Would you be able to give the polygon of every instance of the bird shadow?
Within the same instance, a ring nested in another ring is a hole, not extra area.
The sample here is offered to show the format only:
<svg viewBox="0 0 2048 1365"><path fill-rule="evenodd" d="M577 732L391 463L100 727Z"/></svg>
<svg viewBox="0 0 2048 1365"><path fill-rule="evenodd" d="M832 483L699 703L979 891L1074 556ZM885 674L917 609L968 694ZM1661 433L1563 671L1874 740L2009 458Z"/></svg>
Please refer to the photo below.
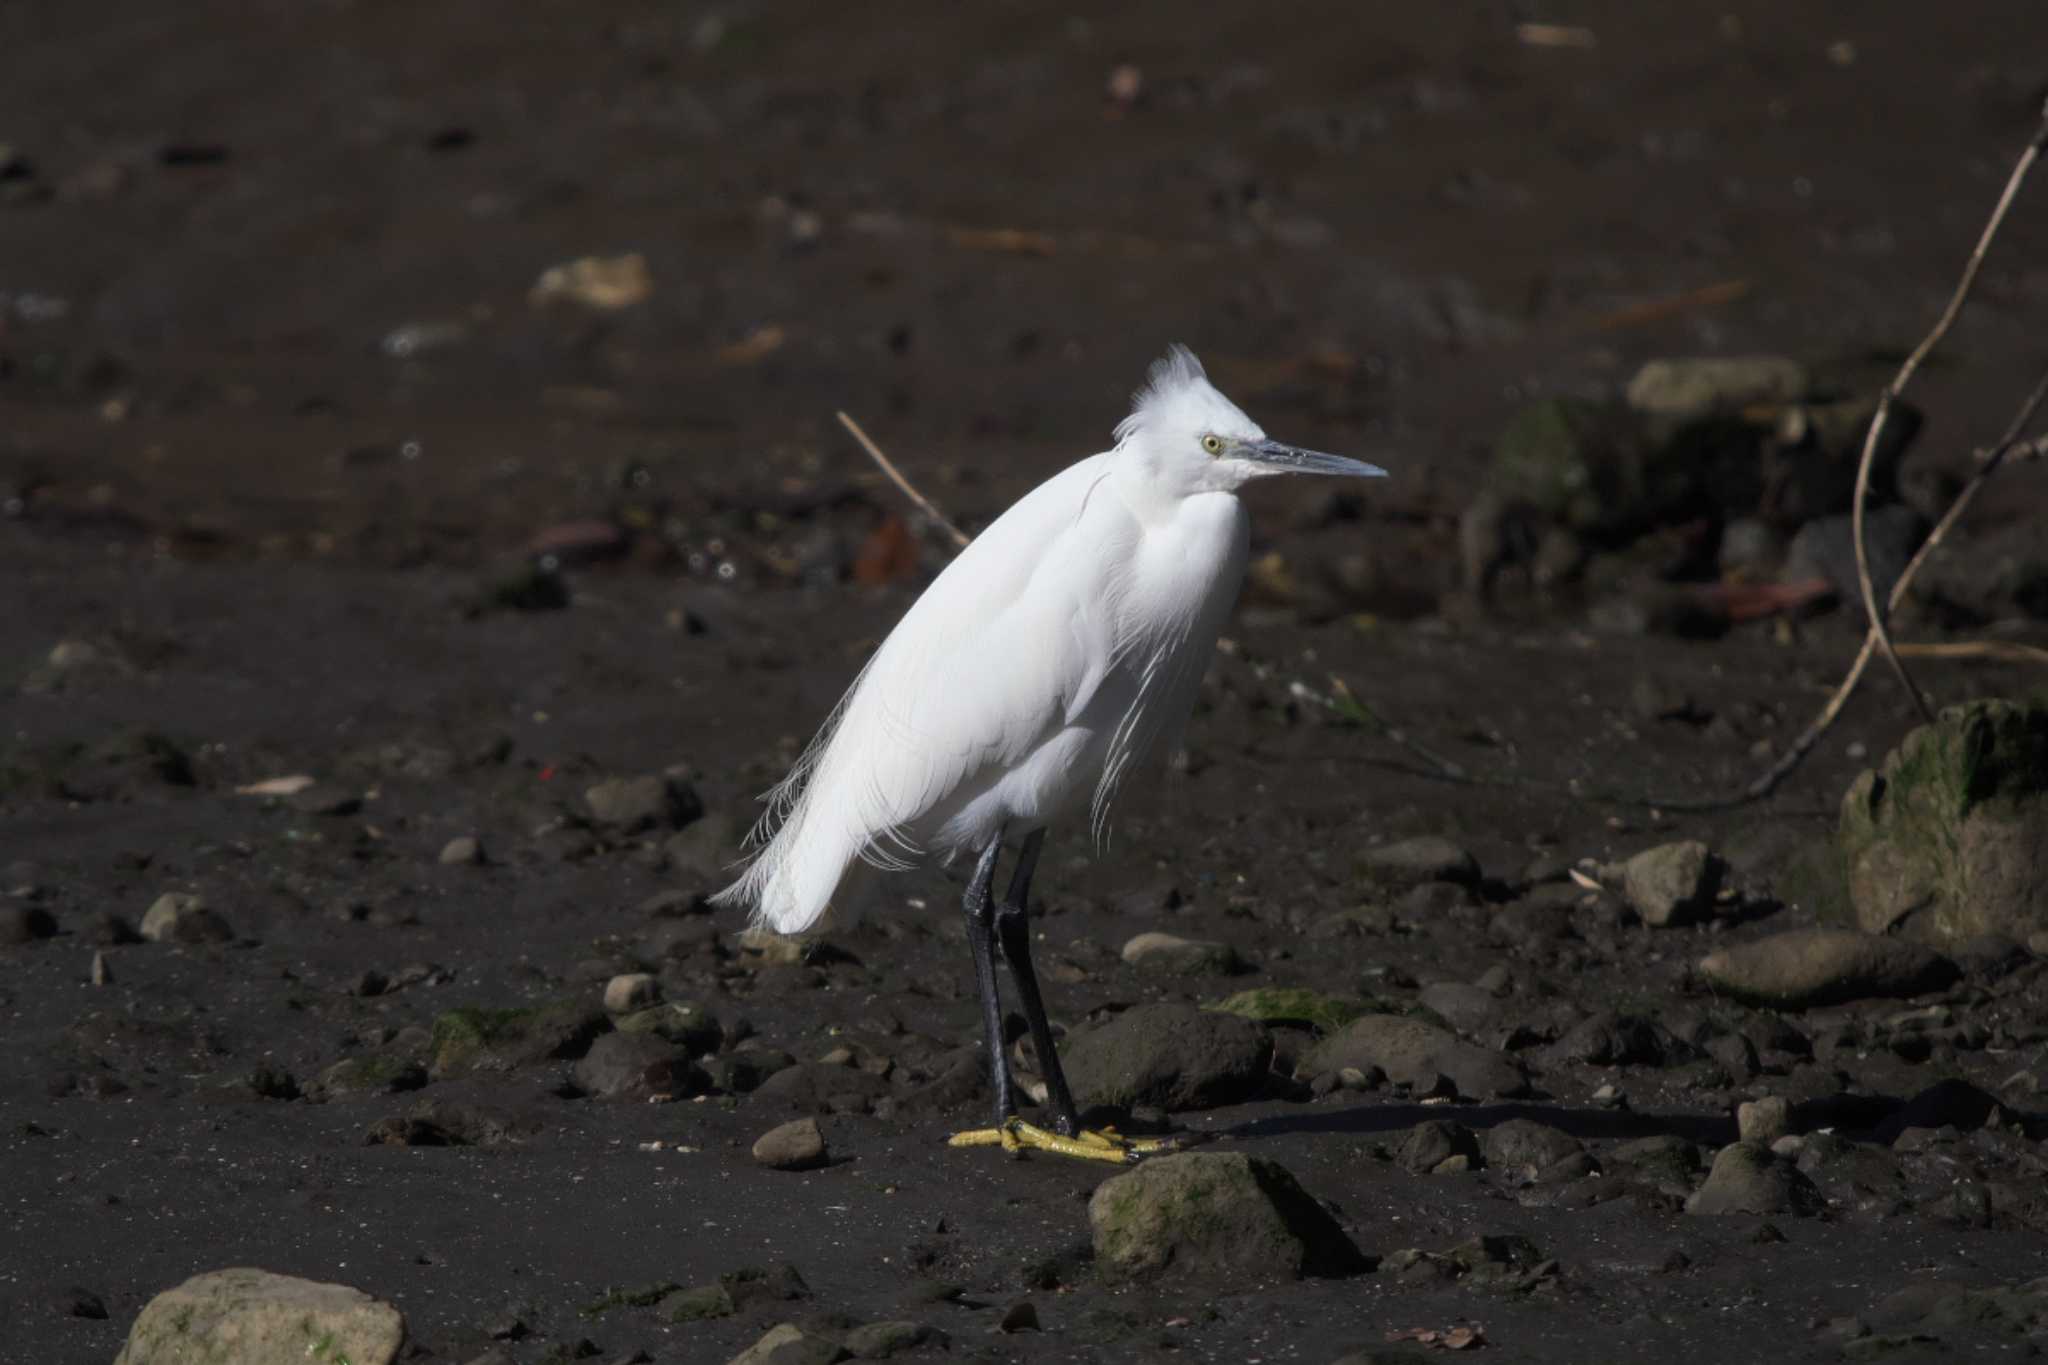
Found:
<svg viewBox="0 0 2048 1365"><path fill-rule="evenodd" d="M1647 1113L1621 1109L1584 1109L1539 1102L1505 1102L1468 1106L1451 1106L1398 1102L1387 1104L1364 1103L1340 1108L1318 1106L1311 1110L1261 1116L1212 1131L1212 1137L1251 1141L1301 1134L1336 1134L1366 1136L1401 1132L1431 1119L1453 1119L1472 1129L1491 1128L1511 1120L1526 1119L1552 1126L1583 1140L1607 1140L1676 1135L1702 1145L1723 1146L1737 1139L1734 1119L1716 1115L1676 1113Z"/></svg>

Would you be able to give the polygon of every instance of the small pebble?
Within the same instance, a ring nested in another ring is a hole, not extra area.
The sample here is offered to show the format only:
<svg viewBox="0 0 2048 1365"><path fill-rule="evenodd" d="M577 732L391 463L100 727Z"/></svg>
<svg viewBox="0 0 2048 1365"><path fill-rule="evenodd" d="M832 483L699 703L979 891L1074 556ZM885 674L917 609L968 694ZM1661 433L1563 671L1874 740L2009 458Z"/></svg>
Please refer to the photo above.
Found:
<svg viewBox="0 0 2048 1365"><path fill-rule="evenodd" d="M440 852L438 861L444 865L478 865L486 860L480 840L472 836L459 836L448 841Z"/></svg>
<svg viewBox="0 0 2048 1365"><path fill-rule="evenodd" d="M1021 1331L1042 1331L1035 1307L1029 1300L1020 1300L1006 1310L999 1324L1000 1330L1006 1333L1013 1333Z"/></svg>
<svg viewBox="0 0 2048 1365"><path fill-rule="evenodd" d="M1790 1106L1782 1096L1768 1096L1740 1104L1737 1109L1738 1132L1740 1140L1769 1145L1790 1132Z"/></svg>

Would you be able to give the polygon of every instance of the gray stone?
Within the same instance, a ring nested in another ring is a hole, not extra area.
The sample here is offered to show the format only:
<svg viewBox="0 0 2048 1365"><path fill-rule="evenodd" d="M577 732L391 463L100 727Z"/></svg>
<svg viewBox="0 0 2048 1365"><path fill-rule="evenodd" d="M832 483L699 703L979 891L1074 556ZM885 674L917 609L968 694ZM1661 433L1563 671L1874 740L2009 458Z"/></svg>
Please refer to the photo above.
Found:
<svg viewBox="0 0 2048 1365"><path fill-rule="evenodd" d="M783 1323L771 1329L751 1346L730 1360L729 1365L829 1365L848 1358L848 1354L838 1342L805 1331L794 1323Z"/></svg>
<svg viewBox="0 0 2048 1365"><path fill-rule="evenodd" d="M548 1061L568 1060L585 1056L593 1040L612 1027L604 1012L584 1000L569 999L533 1006L506 1008L465 1007L443 1011L433 1022L429 1043L432 1054L430 1070L435 1079L444 1079L474 1071L502 1071Z"/></svg>
<svg viewBox="0 0 2048 1365"><path fill-rule="evenodd" d="M658 981L650 973L635 973L616 974L607 982L603 997L603 1004L607 1012L616 1015L627 1014L647 1009L659 1001L661 992Z"/></svg>
<svg viewBox="0 0 2048 1365"><path fill-rule="evenodd" d="M710 1090L710 1077L681 1050L656 1035L612 1032L598 1038L572 1071L576 1087L593 1098L637 1100L690 1098Z"/></svg>
<svg viewBox="0 0 2048 1365"><path fill-rule="evenodd" d="M1779 1157L1762 1144L1738 1142L1720 1150L1704 1183L1685 1205L1688 1213L1702 1215L1743 1213L1756 1215L1803 1214L1817 1213L1823 1201L1819 1190L1794 1164Z"/></svg>
<svg viewBox="0 0 2048 1365"><path fill-rule="evenodd" d="M1769 1145L1791 1132L1791 1112L1789 1103L1781 1096L1767 1096L1739 1104L1737 1108L1738 1135L1741 1141Z"/></svg>
<svg viewBox="0 0 2048 1365"><path fill-rule="evenodd" d="M1543 1066L1582 1064L1601 1066L1636 1065L1661 1066L1696 1056L1696 1051L1656 1022L1639 1016L1600 1011L1579 1022L1555 1043L1541 1050Z"/></svg>
<svg viewBox="0 0 2048 1365"><path fill-rule="evenodd" d="M1121 950L1122 961L1142 971L1155 974L1181 976L1227 976L1237 974L1245 969L1243 961L1231 946L1220 942L1188 939L1161 932L1145 932L1130 939Z"/></svg>
<svg viewBox="0 0 2048 1365"><path fill-rule="evenodd" d="M762 1135L751 1147L753 1159L762 1166L783 1171L804 1171L824 1165L828 1159L827 1144L815 1117L804 1117L781 1125Z"/></svg>
<svg viewBox="0 0 2048 1365"><path fill-rule="evenodd" d="M1857 926L1871 933L1900 933L1942 945L1994 933L2019 941L2048 928L2048 879L2039 872L2048 862L2048 705L1986 700L1943 709L1934 724L1912 730L1878 769L1864 772L1844 798L1838 840Z"/></svg>
<svg viewBox="0 0 2048 1365"><path fill-rule="evenodd" d="M53 936L57 930L55 918L42 906L14 904L0 907L0 945L19 945Z"/></svg>
<svg viewBox="0 0 2048 1365"><path fill-rule="evenodd" d="M1494 993L1477 984L1460 982L1439 982L1425 987L1417 994L1417 1002L1443 1019L1461 1034L1473 1037L1492 1024L1500 1014L1501 1002Z"/></svg>
<svg viewBox="0 0 2048 1365"><path fill-rule="evenodd" d="M1862 999L1911 996L1945 987L1958 977L1954 964L1923 946L1895 939L1831 928L1789 931L1706 955L1697 966L1702 979L1710 986L1749 1003L1784 1008L1800 1008Z"/></svg>
<svg viewBox="0 0 2048 1365"><path fill-rule="evenodd" d="M653 774L602 780L585 790L585 802L593 822L626 834L658 828L682 829L703 814L702 802L690 782L677 774Z"/></svg>
<svg viewBox="0 0 2048 1365"><path fill-rule="evenodd" d="M1634 855L1616 868L1607 869L1606 881L1618 882L1624 897L1648 926L1663 927L1695 922L1710 917L1722 876L1722 864L1701 841L1693 840L1658 846Z"/></svg>
<svg viewBox="0 0 2048 1365"><path fill-rule="evenodd" d="M1480 1164L1481 1154L1477 1137L1462 1124L1447 1120L1426 1120L1412 1128L1397 1152L1397 1160L1403 1169L1415 1174L1445 1173L1474 1169Z"/></svg>
<svg viewBox="0 0 2048 1365"><path fill-rule="evenodd" d="M618 1016L614 1025L621 1033L650 1033L678 1045L695 1058L717 1051L724 1041L724 1030L720 1019L693 1003L671 1001Z"/></svg>
<svg viewBox="0 0 2048 1365"><path fill-rule="evenodd" d="M316 1086L319 1093L331 1098L388 1094L418 1089L426 1085L428 1077L424 1068L410 1059L380 1053L340 1060L326 1068L317 1079Z"/></svg>
<svg viewBox="0 0 2048 1365"><path fill-rule="evenodd" d="M1150 1159L1133 1170L1102 1182L1088 1202L1097 1267L1113 1280L1147 1277L1171 1270L1175 1276L1215 1279L1235 1285L1281 1277L1345 1274L1364 1269L1366 1260L1331 1216L1280 1165L1240 1153L1189 1152Z"/></svg>
<svg viewBox="0 0 2048 1365"><path fill-rule="evenodd" d="M1627 385L1627 401L1634 410L1659 418L1691 418L1722 412L1737 412L1751 404L1793 402L1804 396L1808 387L1807 373L1798 362L1776 355L1659 358L1645 363Z"/></svg>
<svg viewBox="0 0 2048 1365"><path fill-rule="evenodd" d="M115 1365L268 1365L281 1361L347 1362L351 1365L391 1365L406 1341L406 1324L397 1309L350 1287L294 1278L247 1267L203 1273L155 1296L138 1316Z"/></svg>
<svg viewBox="0 0 2048 1365"><path fill-rule="evenodd" d="M443 847L438 856L439 862L445 865L475 865L483 863L486 859L481 843L475 836L459 836L449 840Z"/></svg>
<svg viewBox="0 0 2048 1365"><path fill-rule="evenodd" d="M1395 889L1402 889L1433 882L1449 882L1467 886L1475 885L1481 877L1480 865L1471 854L1448 839L1432 836L1419 836L1372 848L1358 855L1359 872L1372 884Z"/></svg>
<svg viewBox="0 0 2048 1365"><path fill-rule="evenodd" d="M148 941L184 944L226 943L233 938L233 932L224 918L207 906L202 897L193 894L172 892L159 896L145 914L140 927L141 936Z"/></svg>
<svg viewBox="0 0 2048 1365"><path fill-rule="evenodd" d="M944 1346L947 1341L946 1334L926 1324L907 1320L893 1320L866 1324L850 1330L843 1339L843 1346L853 1358L861 1360L881 1360L925 1345Z"/></svg>
<svg viewBox="0 0 2048 1365"><path fill-rule="evenodd" d="M1266 1029L1246 1019L1183 1005L1165 1004L1132 1008L1102 1026L1071 1036L1061 1051L1072 1090L1081 1107L1154 1105L1170 1110L1186 1110L1233 1103L1252 1098L1265 1086L1273 1045Z"/></svg>
<svg viewBox="0 0 2048 1365"><path fill-rule="evenodd" d="M1303 1064L1309 1072L1340 1071L1348 1066L1364 1072L1376 1067L1392 1081L1420 1089L1434 1088L1439 1078L1448 1079L1462 1096L1473 1098L1514 1098L1528 1093L1528 1083L1517 1063L1502 1054L1462 1041L1443 1029L1416 1019L1386 1013L1362 1017L1315 1047Z"/></svg>
<svg viewBox="0 0 2048 1365"><path fill-rule="evenodd" d="M1486 1130L1482 1137L1482 1152L1488 1166L1527 1180L1534 1180L1539 1173L1583 1152L1583 1146L1578 1139L1561 1129L1532 1120L1516 1118L1507 1120Z"/></svg>

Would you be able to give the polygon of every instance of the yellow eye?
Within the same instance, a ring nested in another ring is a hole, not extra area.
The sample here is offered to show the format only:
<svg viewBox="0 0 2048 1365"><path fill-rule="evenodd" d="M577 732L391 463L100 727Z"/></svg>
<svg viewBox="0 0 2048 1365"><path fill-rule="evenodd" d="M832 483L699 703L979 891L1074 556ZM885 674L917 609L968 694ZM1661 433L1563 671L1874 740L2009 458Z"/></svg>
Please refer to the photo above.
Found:
<svg viewBox="0 0 2048 1365"><path fill-rule="evenodd" d="M1222 439L1215 435L1207 435L1202 438L1201 445L1206 452L1212 455L1219 455L1225 446Z"/></svg>

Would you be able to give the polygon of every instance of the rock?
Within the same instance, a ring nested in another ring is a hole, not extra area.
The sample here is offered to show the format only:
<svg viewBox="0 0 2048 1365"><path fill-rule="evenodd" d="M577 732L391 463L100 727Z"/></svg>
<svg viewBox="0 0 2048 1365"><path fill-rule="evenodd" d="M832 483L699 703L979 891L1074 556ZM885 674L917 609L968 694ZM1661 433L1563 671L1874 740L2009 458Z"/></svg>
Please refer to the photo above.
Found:
<svg viewBox="0 0 2048 1365"><path fill-rule="evenodd" d="M1369 1010L1363 1002L1318 993L1304 988L1263 987L1237 993L1209 1008L1275 1027L1298 1026L1326 1033L1340 1028Z"/></svg>
<svg viewBox="0 0 2048 1365"><path fill-rule="evenodd" d="M1734 413L1750 405L1791 403L1803 397L1809 387L1805 368L1787 357L1762 355L1734 357L1690 357L1657 359L1645 363L1628 384L1626 394L1630 408L1657 418L1691 418L1717 413Z"/></svg>
<svg viewBox="0 0 2048 1365"><path fill-rule="evenodd" d="M780 1071L796 1066L796 1059L788 1053L777 1050L744 1048L711 1059L708 1063L718 1089L728 1094L739 1095L751 1093Z"/></svg>
<svg viewBox="0 0 2048 1365"><path fill-rule="evenodd" d="M438 855L438 861L444 865L479 865L487 861L481 843L475 836L459 836L448 841Z"/></svg>
<svg viewBox="0 0 2048 1365"><path fill-rule="evenodd" d="M1931 556L1915 579L1914 594L1964 616L1990 621L2012 618L2048 620L2048 548L2032 520L2021 516L2002 528L1974 528L1970 534L1945 540L1940 554Z"/></svg>
<svg viewBox="0 0 2048 1365"><path fill-rule="evenodd" d="M41 906L14 904L0 907L0 946L18 945L54 936L57 931L56 921L49 911Z"/></svg>
<svg viewBox="0 0 2048 1365"><path fill-rule="evenodd" d="M1662 1066L1696 1056L1696 1051L1654 1020L1602 1011L1583 1019L1555 1043L1541 1050L1543 1066L1582 1064L1598 1066L1640 1065Z"/></svg>
<svg viewBox="0 0 2048 1365"><path fill-rule="evenodd" d="M731 1359L728 1365L830 1365L849 1356L839 1343L807 1332L793 1323L783 1323L771 1329L747 1349Z"/></svg>
<svg viewBox="0 0 2048 1365"><path fill-rule="evenodd" d="M861 1114L872 1112L877 1101L888 1095L891 1088L885 1080L861 1069L840 1065L814 1063L793 1065L776 1071L754 1089L755 1102L771 1102L802 1113Z"/></svg>
<svg viewBox="0 0 2048 1365"><path fill-rule="evenodd" d="M1944 709L1933 724L1914 729L1887 757L1881 769L1862 773L1844 799L1838 837L1857 926L1870 933L1897 933L1943 944L1996 933L2020 942L2048 927L2048 881L2039 871L2048 854L2048 705L1985 700Z"/></svg>
<svg viewBox="0 0 2048 1365"><path fill-rule="evenodd" d="M1462 1124L1445 1120L1426 1120L1412 1128L1398 1150L1396 1159L1405 1170L1415 1174L1448 1174L1476 1168L1480 1164L1481 1154L1477 1137Z"/></svg>
<svg viewBox="0 0 2048 1365"><path fill-rule="evenodd" d="M1579 1140L1563 1130L1528 1119L1508 1119L1485 1131L1481 1146L1487 1166L1530 1180L1559 1162L1582 1154L1584 1149Z"/></svg>
<svg viewBox="0 0 2048 1365"><path fill-rule="evenodd" d="M430 1040L430 1071L437 1080L474 1071L502 1071L543 1062L583 1057L595 1039L612 1027L605 1013L583 1001L570 999L532 1007L498 1009L469 1007L445 1011L434 1019Z"/></svg>
<svg viewBox="0 0 2048 1365"><path fill-rule="evenodd" d="M1234 949L1220 942L1187 939L1160 932L1146 932L1131 938L1120 951L1124 962L1143 971L1157 974L1183 976L1233 976L1244 970L1244 964Z"/></svg>
<svg viewBox="0 0 2048 1365"><path fill-rule="evenodd" d="M1364 1072L1376 1067L1393 1081L1420 1090L1434 1090L1441 1078L1450 1080L1459 1095L1474 1098L1514 1098L1528 1093L1530 1087L1519 1066L1508 1057L1463 1041L1443 1029L1416 1019L1387 1014L1371 1014L1360 1018L1316 1046L1303 1064L1307 1072L1340 1071L1348 1066Z"/></svg>
<svg viewBox="0 0 2048 1365"><path fill-rule="evenodd" d="M666 1002L619 1016L614 1021L616 1029L623 1033L651 1033L681 1047L693 1057L700 1057L718 1050L724 1040L724 1029L719 1019L699 1006L684 1002Z"/></svg>
<svg viewBox="0 0 2048 1365"><path fill-rule="evenodd" d="M405 1058L382 1053L342 1059L326 1068L315 1083L319 1093L330 1098L397 1093L421 1088L428 1082L427 1072L418 1063Z"/></svg>
<svg viewBox="0 0 2048 1365"><path fill-rule="evenodd" d="M338 817L356 814L361 810L363 803L361 793L333 783L315 782L284 797L284 804L290 809L301 814L328 817Z"/></svg>
<svg viewBox="0 0 2048 1365"><path fill-rule="evenodd" d="M812 950L813 940L780 934L763 926L749 926L738 935L738 946L747 960L763 965L780 966L800 966Z"/></svg>
<svg viewBox="0 0 2048 1365"><path fill-rule="evenodd" d="M1740 1103L1737 1108L1737 1120L1739 1139L1743 1142L1768 1146L1791 1131L1791 1113L1789 1103L1781 1096L1767 1096L1756 1100Z"/></svg>
<svg viewBox="0 0 2048 1365"><path fill-rule="evenodd" d="M948 1343L946 1334L926 1324L912 1321L897 1320L866 1324L852 1329L843 1337L842 1345L852 1358L862 1360L881 1360L927 1345L943 1347Z"/></svg>
<svg viewBox="0 0 2048 1365"><path fill-rule="evenodd" d="M727 1316L737 1312L737 1306L722 1282L676 1290L663 1298L655 1305L658 1320L672 1324L679 1324Z"/></svg>
<svg viewBox="0 0 2048 1365"><path fill-rule="evenodd" d="M184 944L226 943L233 938L233 932L223 917L209 908L201 897L192 894L172 892L163 894L150 906L141 923L140 934L148 941Z"/></svg>
<svg viewBox="0 0 2048 1365"><path fill-rule="evenodd" d="M1758 1143L1738 1142L1720 1150L1704 1183L1685 1205L1688 1213L1702 1215L1743 1213L1767 1216L1787 1213L1806 1214L1817 1212L1823 1202L1820 1192L1798 1168Z"/></svg>
<svg viewBox="0 0 2048 1365"><path fill-rule="evenodd" d="M1822 580L1860 616L1861 601L1852 516L1846 514L1818 517L1805 523L1793 537L1779 576L1782 582L1798 583ZM1874 590L1885 601L1900 574L1925 535L1927 526L1913 509L1895 504L1871 509L1866 518L1866 544Z"/></svg>
<svg viewBox="0 0 2048 1365"><path fill-rule="evenodd" d="M662 851L671 871L702 879L716 886L728 878L728 870L741 852L741 838L744 834L729 816L714 811L690 823L687 827L663 840Z"/></svg>
<svg viewBox="0 0 2048 1365"><path fill-rule="evenodd" d="M1155 1105L1171 1111L1209 1107L1251 1099L1263 1089L1268 1073L1273 1046L1266 1030L1246 1019L1183 1005L1163 1004L1132 1008L1104 1025L1072 1035L1062 1049L1065 1071L1080 1107Z"/></svg>
<svg viewBox="0 0 2048 1365"><path fill-rule="evenodd" d="M1724 868L1704 843L1694 840L1658 846L1633 855L1617 868L1604 869L1603 882L1618 882L1624 897L1648 926L1663 927L1691 923L1710 917Z"/></svg>
<svg viewBox="0 0 2048 1365"><path fill-rule="evenodd" d="M81 1286L72 1285L61 1288L54 1297L57 1310L64 1315L95 1321L106 1320L109 1315L101 1296L91 1290Z"/></svg>
<svg viewBox="0 0 2048 1365"><path fill-rule="evenodd" d="M1042 1330L1035 1306L1028 1300L1019 1300L1006 1310L998 1325L998 1330L1007 1333Z"/></svg>
<svg viewBox="0 0 2048 1365"><path fill-rule="evenodd" d="M1438 982L1425 987L1417 994L1417 1003L1443 1019L1461 1034L1472 1036L1487 1028L1499 1015L1502 1003L1492 992L1476 984L1460 982Z"/></svg>
<svg viewBox="0 0 2048 1365"><path fill-rule="evenodd" d="M1152 1158L1128 1173L1112 1177L1097 1187L1088 1205L1096 1263L1108 1277L1128 1279L1166 1272L1239 1284L1280 1276L1341 1275L1365 1269L1366 1259L1326 1211L1280 1165L1240 1153L1190 1152Z"/></svg>
<svg viewBox="0 0 2048 1365"><path fill-rule="evenodd" d="M1688 1186L1701 1163L1701 1154L1697 1146L1689 1140L1674 1134L1662 1134L1621 1143L1608 1154L1615 1164L1632 1167L1648 1178Z"/></svg>
<svg viewBox="0 0 2048 1365"><path fill-rule="evenodd" d="M1943 988L1957 978L1953 963L1926 948L1896 939L1833 929L1792 930L1706 955L1697 966L1707 985L1750 1003L1785 1008L1801 1008L1861 999L1909 996Z"/></svg>
<svg viewBox="0 0 2048 1365"><path fill-rule="evenodd" d="M1499 434L1486 477L1486 487L1507 505L1522 504L1536 517L1577 532L1604 532L1640 521L1642 436L1636 415L1615 406L1564 397L1540 399L1517 412Z"/></svg>
<svg viewBox="0 0 2048 1365"><path fill-rule="evenodd" d="M1968 1132L1983 1128L2001 1108L1999 1101L1991 1094L1961 1078L1949 1077L1936 1082L1920 1091L1876 1127L1876 1135L1885 1140L1893 1141L1908 1128L1934 1129L1949 1126Z"/></svg>
<svg viewBox="0 0 2048 1365"><path fill-rule="evenodd" d="M351 1365L391 1365L407 1339L404 1319L396 1309L352 1288L279 1275L257 1269L239 1268L203 1273L155 1296L138 1316L115 1365L181 1365L201 1361L230 1365L251 1365L287 1361L347 1361Z"/></svg>
<svg viewBox="0 0 2048 1365"><path fill-rule="evenodd" d="M613 976L607 983L603 997L604 1009L612 1015L626 1014L648 1009L659 1001L661 992L659 984L655 977L647 973L624 973Z"/></svg>
<svg viewBox="0 0 2048 1365"><path fill-rule="evenodd" d="M538 308L566 301L601 312L619 311L643 302L651 295L652 279L644 255L634 252L611 257L593 255L572 260L548 268L540 275L529 292L529 304Z"/></svg>
<svg viewBox="0 0 2048 1365"><path fill-rule="evenodd" d="M1372 884L1393 889L1402 889L1433 882L1448 882L1466 886L1476 885L1481 875L1480 865L1470 853L1445 838L1422 836L1402 840L1366 850L1358 859L1359 872Z"/></svg>
<svg viewBox="0 0 2048 1365"><path fill-rule="evenodd" d="M752 1156L757 1163L771 1169L790 1171L809 1170L826 1164L828 1158L826 1142L815 1117L805 1117L781 1125L764 1133L752 1146Z"/></svg>
<svg viewBox="0 0 2048 1365"><path fill-rule="evenodd" d="M677 774L653 774L635 777L612 778L593 784L583 795L593 823L624 833L635 833L659 827L681 829L703 814L703 806L692 784Z"/></svg>
<svg viewBox="0 0 2048 1365"><path fill-rule="evenodd" d="M642 1100L659 1098L682 1099L705 1093L712 1087L709 1075L672 1044L652 1034L612 1032L596 1039L572 1070L577 1088L592 1098Z"/></svg>

